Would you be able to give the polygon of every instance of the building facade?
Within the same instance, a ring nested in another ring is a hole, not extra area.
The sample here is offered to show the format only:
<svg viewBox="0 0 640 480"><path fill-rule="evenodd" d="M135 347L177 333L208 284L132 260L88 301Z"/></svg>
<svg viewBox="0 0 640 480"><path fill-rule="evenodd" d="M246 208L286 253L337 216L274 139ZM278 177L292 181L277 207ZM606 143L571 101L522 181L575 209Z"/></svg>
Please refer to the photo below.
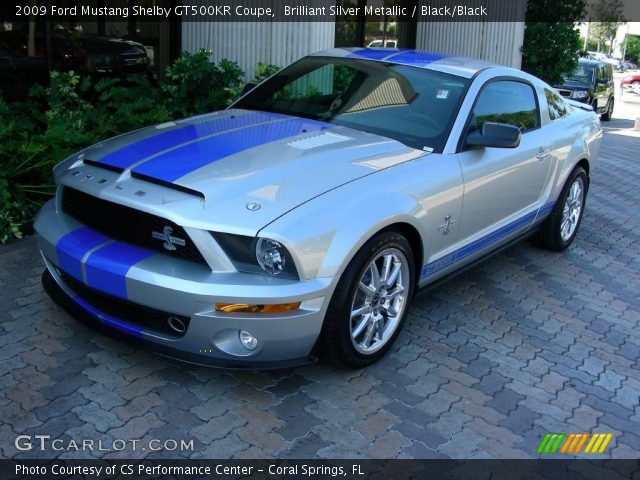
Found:
<svg viewBox="0 0 640 480"><path fill-rule="evenodd" d="M380 46L410 48L474 57L517 68L521 66L526 0L492 0L492 7L508 13L509 17L521 19L520 21L502 22L481 21L473 22L440 22L428 21L420 15L414 22L398 22L395 18L373 19L363 16L359 18L345 17L319 22L208 22L204 17L196 21L182 21L181 26L181 49L193 52L203 48L210 51L215 62L224 58L236 61L247 74L248 79L253 78L253 71L258 62L262 62L285 66L310 53L335 47L361 46ZM419 13L422 5L446 4L447 0L419 0ZM383 4L381 0L357 0L358 6ZM349 1L338 1L346 5L355 5L355 0ZM206 0L197 0L202 4L207 4Z"/></svg>

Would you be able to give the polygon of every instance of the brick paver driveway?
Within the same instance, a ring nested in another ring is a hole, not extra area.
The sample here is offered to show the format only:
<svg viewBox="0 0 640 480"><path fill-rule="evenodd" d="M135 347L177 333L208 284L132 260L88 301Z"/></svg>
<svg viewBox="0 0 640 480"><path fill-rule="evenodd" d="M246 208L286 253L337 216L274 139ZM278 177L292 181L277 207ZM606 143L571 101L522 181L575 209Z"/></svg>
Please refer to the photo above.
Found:
<svg viewBox="0 0 640 480"><path fill-rule="evenodd" d="M229 372L175 364L99 334L70 318L45 296L40 285L41 264L33 237L0 248L0 444L3 456L89 456L298 457L531 457L545 432L612 432L616 435L606 455L637 458L640 453L640 327L640 138L623 131L633 122L618 119L608 124L600 165L594 176L587 211L578 239L566 254L549 253L524 242L416 301L394 350L379 364L363 371L343 371L320 364L288 371L268 372ZM194 451L152 453L147 450L115 452L16 452L13 439L19 434L47 434L53 438L102 440L108 446L113 439L193 439Z"/></svg>

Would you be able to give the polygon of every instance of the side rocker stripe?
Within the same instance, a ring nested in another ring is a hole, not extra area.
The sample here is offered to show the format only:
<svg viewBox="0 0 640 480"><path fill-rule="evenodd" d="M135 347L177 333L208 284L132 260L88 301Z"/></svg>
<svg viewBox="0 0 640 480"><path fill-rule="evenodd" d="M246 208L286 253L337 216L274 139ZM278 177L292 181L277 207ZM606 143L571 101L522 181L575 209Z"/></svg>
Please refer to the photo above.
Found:
<svg viewBox="0 0 640 480"><path fill-rule="evenodd" d="M148 176L163 181L172 182L202 167L245 150L285 138L332 127L332 125L312 120L294 119L264 124L251 129L243 129L237 130L177 148L166 154L161 155L132 169L133 172Z"/></svg>
<svg viewBox="0 0 640 480"><path fill-rule="evenodd" d="M500 228L445 256L431 262L424 266L421 274L421 278L434 274L445 268L482 249L493 244L509 234L533 221L538 217L550 212L553 208L556 202L552 202L519 218Z"/></svg>
<svg viewBox="0 0 640 480"><path fill-rule="evenodd" d="M109 240L108 238L86 227L83 227L66 234L56 243L56 251L58 262L58 267L79 281L84 282L82 270L82 260L86 252Z"/></svg>
<svg viewBox="0 0 640 480"><path fill-rule="evenodd" d="M190 142L202 137L211 135L242 127L246 127L280 117L280 115L260 112L253 112L249 113L220 118L212 118L203 122L165 131L152 136L127 145L108 154L97 161L120 169L125 169L146 158L163 152L163 151L181 144Z"/></svg>
<svg viewBox="0 0 640 480"><path fill-rule="evenodd" d="M133 265L155 254L156 253L147 250L120 242L115 242L108 244L92 253L86 261L85 268L86 278L88 286L108 294L116 296L123 299L127 299L126 274Z"/></svg>

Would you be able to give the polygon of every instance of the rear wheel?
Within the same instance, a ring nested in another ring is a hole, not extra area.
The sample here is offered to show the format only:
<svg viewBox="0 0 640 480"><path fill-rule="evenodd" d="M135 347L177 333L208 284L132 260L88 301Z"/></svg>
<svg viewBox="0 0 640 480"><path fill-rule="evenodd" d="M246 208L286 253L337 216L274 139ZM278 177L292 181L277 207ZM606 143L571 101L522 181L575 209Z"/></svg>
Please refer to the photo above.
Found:
<svg viewBox="0 0 640 480"><path fill-rule="evenodd" d="M352 368L360 368L372 364L384 355L394 342L406 317L413 294L415 281L414 257L409 243L405 237L394 231L385 231L379 233L366 243L356 255L343 274L337 286L329 306L319 341L319 346L324 357L330 361Z"/></svg>
<svg viewBox="0 0 640 480"><path fill-rule="evenodd" d="M550 216L542 224L537 240L540 245L554 251L561 251L567 248L574 240L582 220L588 187L588 177L585 170L581 167L577 167L569 177Z"/></svg>

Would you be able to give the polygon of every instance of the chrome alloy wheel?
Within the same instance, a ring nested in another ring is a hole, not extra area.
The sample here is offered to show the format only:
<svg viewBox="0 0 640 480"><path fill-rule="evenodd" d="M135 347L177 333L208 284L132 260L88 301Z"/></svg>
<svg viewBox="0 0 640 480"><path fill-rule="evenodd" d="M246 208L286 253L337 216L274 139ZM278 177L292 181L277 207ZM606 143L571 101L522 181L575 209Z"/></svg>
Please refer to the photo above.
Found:
<svg viewBox="0 0 640 480"><path fill-rule="evenodd" d="M352 303L350 321L351 340L355 348L359 353L367 355L376 352L386 344L396 331L408 302L408 294L410 290L410 269L405 255L398 248L388 248L379 253L369 264L360 278Z"/></svg>
<svg viewBox="0 0 640 480"><path fill-rule="evenodd" d="M582 177L577 177L571 186L564 205L560 230L561 239L566 242L570 240L576 229L581 216L584 200L584 181Z"/></svg>

